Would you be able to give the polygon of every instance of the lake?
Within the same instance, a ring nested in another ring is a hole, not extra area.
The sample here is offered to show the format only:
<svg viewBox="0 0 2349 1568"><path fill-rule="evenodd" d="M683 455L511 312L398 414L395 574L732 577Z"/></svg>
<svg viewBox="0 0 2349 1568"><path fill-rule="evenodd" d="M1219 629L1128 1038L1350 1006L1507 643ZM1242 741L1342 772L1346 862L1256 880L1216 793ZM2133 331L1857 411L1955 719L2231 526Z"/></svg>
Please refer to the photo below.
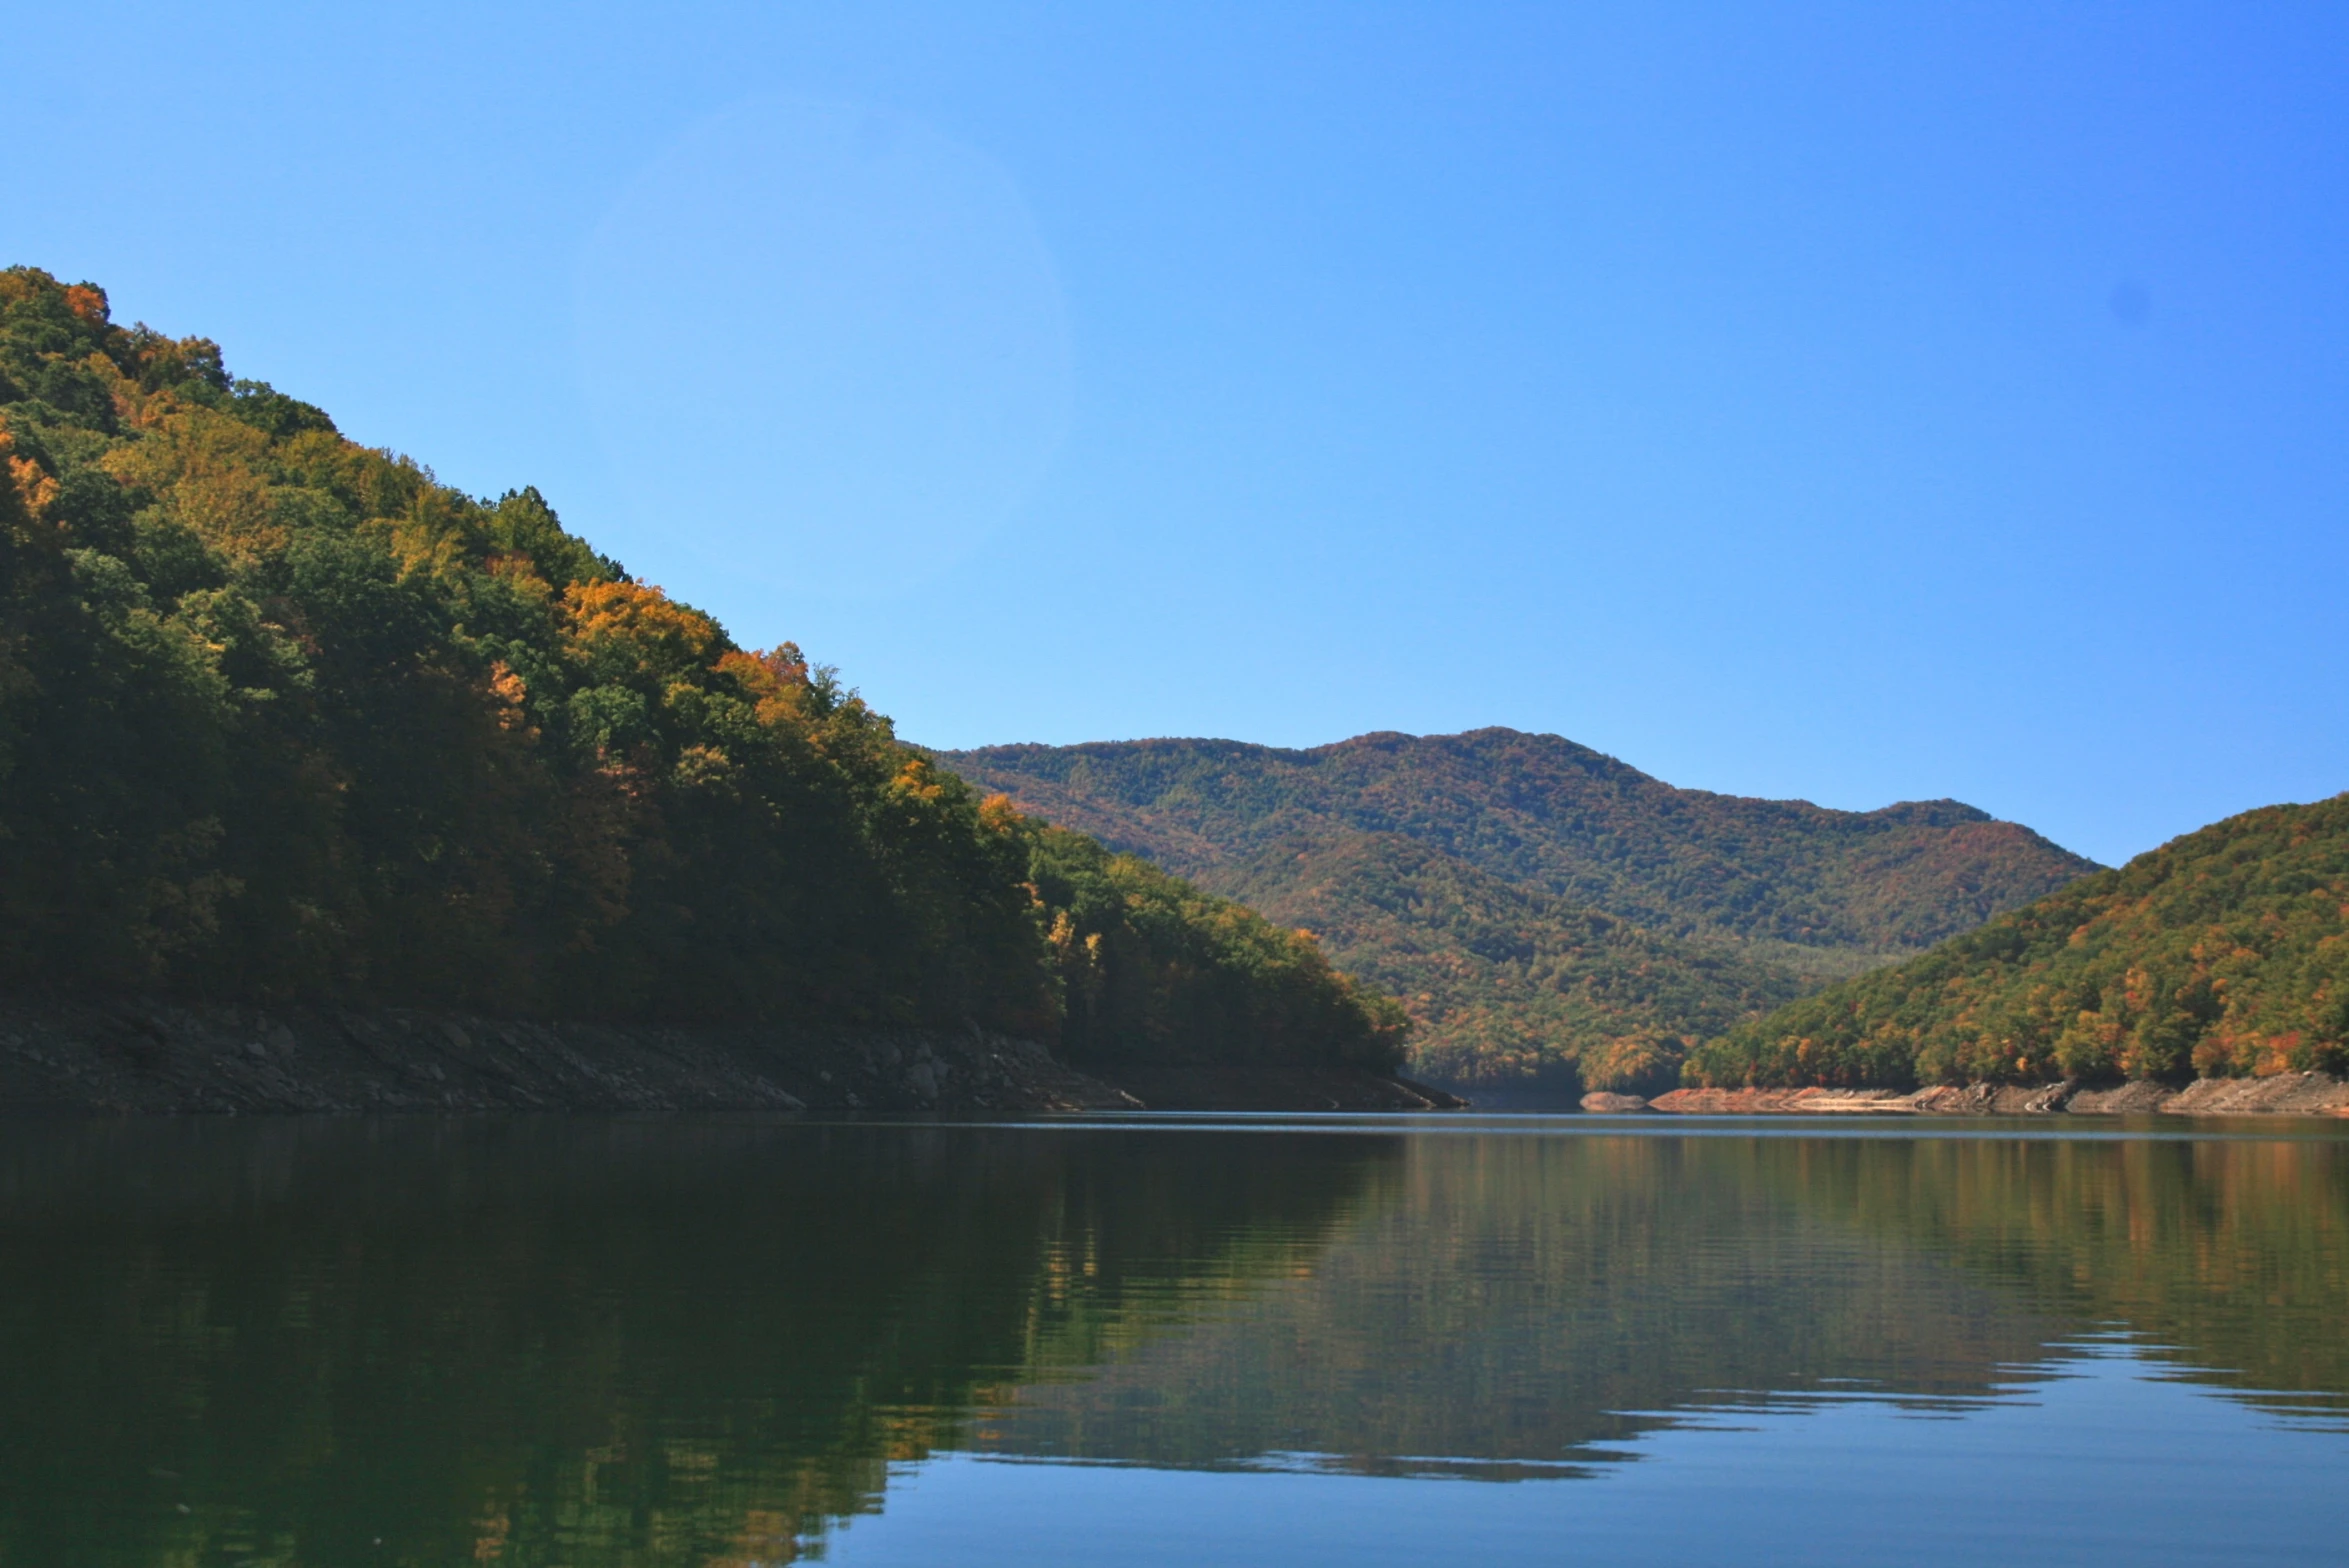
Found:
<svg viewBox="0 0 2349 1568"><path fill-rule="evenodd" d="M1013 1125L810 1125L752 1119L140 1120L7 1123L0 1183L0 1564L609 1564L613 1565L1199 1563L2310 1563L2339 1561L2349 1538L2349 1127L1721 1122L1475 1115L1415 1119L1144 1117Z"/></svg>

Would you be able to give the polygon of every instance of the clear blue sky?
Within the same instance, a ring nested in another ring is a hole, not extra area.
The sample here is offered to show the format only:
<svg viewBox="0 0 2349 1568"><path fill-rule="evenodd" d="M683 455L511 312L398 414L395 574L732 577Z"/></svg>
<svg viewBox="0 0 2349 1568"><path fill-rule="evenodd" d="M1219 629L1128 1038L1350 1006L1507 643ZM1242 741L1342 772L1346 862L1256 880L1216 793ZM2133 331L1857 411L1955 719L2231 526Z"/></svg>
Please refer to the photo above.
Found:
<svg viewBox="0 0 2349 1568"><path fill-rule="evenodd" d="M409 452L473 492L537 483L574 528L756 645L793 637L932 745L1198 733L1306 746L1377 728L1437 733L1496 723L1567 734L1678 784L1859 807L1952 794L2112 861L2232 811L2349 785L2349 7L2216 5L1002 5L26 7L11 15L0 255L108 286L120 317L219 339L233 369L324 405L356 439Z"/></svg>

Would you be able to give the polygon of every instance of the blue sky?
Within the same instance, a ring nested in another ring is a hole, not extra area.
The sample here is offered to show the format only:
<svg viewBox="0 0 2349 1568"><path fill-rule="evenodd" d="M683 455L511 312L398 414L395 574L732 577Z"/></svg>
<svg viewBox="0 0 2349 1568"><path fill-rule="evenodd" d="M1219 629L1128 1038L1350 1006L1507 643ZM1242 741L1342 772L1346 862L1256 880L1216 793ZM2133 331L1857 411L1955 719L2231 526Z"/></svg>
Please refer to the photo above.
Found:
<svg viewBox="0 0 2349 1568"><path fill-rule="evenodd" d="M918 6L46 7L10 18L12 144L0 255L106 285L120 317L219 339L233 369L322 404L357 439L407 452L477 493L534 483L595 543L759 645L792 637L928 744L1217 734L1286 745L1497 724L1564 733L1681 785L1858 807L1951 794L2109 862L2237 809L2349 788L2349 9L2261 5Z"/></svg>

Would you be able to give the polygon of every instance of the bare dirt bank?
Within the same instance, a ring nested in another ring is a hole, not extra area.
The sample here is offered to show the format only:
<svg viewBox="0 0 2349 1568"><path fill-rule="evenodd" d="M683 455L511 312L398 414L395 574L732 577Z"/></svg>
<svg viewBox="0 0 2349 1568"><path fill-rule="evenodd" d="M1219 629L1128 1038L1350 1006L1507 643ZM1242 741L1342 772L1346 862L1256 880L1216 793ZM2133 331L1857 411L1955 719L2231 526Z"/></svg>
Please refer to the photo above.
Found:
<svg viewBox="0 0 2349 1568"><path fill-rule="evenodd" d="M187 1007L141 999L48 1002L0 999L0 1109L132 1113L767 1110L788 1112L993 1114L1137 1108L1131 1097L1060 1063L1034 1043L986 1033L907 1030L837 1031L529 1023L399 1009Z"/></svg>
<svg viewBox="0 0 2349 1568"><path fill-rule="evenodd" d="M1425 1111L1463 1108L1467 1103L1439 1089L1405 1079L1345 1069L1199 1067L1103 1069L1111 1084L1152 1110L1267 1112L1359 1111Z"/></svg>
<svg viewBox="0 0 2349 1568"><path fill-rule="evenodd" d="M524 1022L403 1009L195 1007L144 998L0 1000L0 1112L215 1114L537 1111L567 1112L768 1111L789 1113L987 1116L1146 1109L1423 1110L1459 1104L1439 1091L1359 1071L1298 1069L1137 1069L1109 1082L1067 1066L1034 1042L979 1031L704 1028Z"/></svg>
<svg viewBox="0 0 2349 1568"><path fill-rule="evenodd" d="M1646 1109L1672 1114L1720 1115L1819 1114L1898 1115L2286 1115L2349 1116L2349 1082L2321 1072L2243 1079L2203 1079L2183 1088L2143 1081L2108 1087L2081 1087L2067 1084L1940 1086L1919 1090L1790 1088L1678 1089L1646 1102Z"/></svg>

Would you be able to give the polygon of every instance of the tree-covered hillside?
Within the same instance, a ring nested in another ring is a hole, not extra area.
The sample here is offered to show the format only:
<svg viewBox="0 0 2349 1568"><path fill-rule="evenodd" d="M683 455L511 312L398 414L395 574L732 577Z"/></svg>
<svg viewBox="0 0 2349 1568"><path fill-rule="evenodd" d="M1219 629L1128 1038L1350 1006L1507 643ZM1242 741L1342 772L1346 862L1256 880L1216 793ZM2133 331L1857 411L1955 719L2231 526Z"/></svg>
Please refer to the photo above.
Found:
<svg viewBox="0 0 2349 1568"><path fill-rule="evenodd" d="M1866 813L1678 789L1595 751L1559 737L1492 728L1451 736L1368 735L1305 751L1212 740L1150 740L1057 747L1004 746L940 754L955 771L1190 877L1215 872L1281 838L1346 831L1400 833L1497 876L1676 935L1714 933L1821 947L1886 951L1924 947L2096 868L2026 829L1953 801L1905 803Z"/></svg>
<svg viewBox="0 0 2349 1568"><path fill-rule="evenodd" d="M1955 802L1906 803L1866 814L1678 789L1562 738L1492 728L1455 736L1370 735L1304 752L1202 739L943 752L939 759L975 784L1320 934L1341 969L1404 995L1416 1021L1416 1071L1471 1086L1654 1087L1674 1080L1683 1046L1832 979L1917 950L2095 869L2036 834Z"/></svg>
<svg viewBox="0 0 2349 1568"><path fill-rule="evenodd" d="M1280 922L1310 929L1359 980L1403 998L1416 1023L1415 1073L1448 1083L1575 1091L1581 1086L1643 1089L1673 1082L1687 1035L1707 1036L1803 993L1804 983L1785 967L1756 960L1740 945L1670 936L1492 875L1400 834L1349 834L1319 843L1274 844L1245 863L1230 886L1234 894Z"/></svg>
<svg viewBox="0 0 2349 1568"><path fill-rule="evenodd" d="M1747 1084L1909 1085L1913 1083L2259 1075L2342 1067L2349 1040L2349 795L2314 804L2265 808L2231 818L2069 886L1903 964L1849 981L1736 1028L1693 1053L1685 1068L1690 1081L1711 1086Z"/></svg>
<svg viewBox="0 0 2349 1568"><path fill-rule="evenodd" d="M346 440L323 411L228 373L215 344L113 325L104 292L22 267L0 273L0 985L155 988L223 999L374 999L520 1013L725 1020L975 1022L1088 1047L1140 1040L1162 1057L1391 1060L1402 1016L1332 971L1311 941L989 801L894 737L889 723L791 645L756 652L571 536L533 489L483 501L440 484L418 463Z"/></svg>

